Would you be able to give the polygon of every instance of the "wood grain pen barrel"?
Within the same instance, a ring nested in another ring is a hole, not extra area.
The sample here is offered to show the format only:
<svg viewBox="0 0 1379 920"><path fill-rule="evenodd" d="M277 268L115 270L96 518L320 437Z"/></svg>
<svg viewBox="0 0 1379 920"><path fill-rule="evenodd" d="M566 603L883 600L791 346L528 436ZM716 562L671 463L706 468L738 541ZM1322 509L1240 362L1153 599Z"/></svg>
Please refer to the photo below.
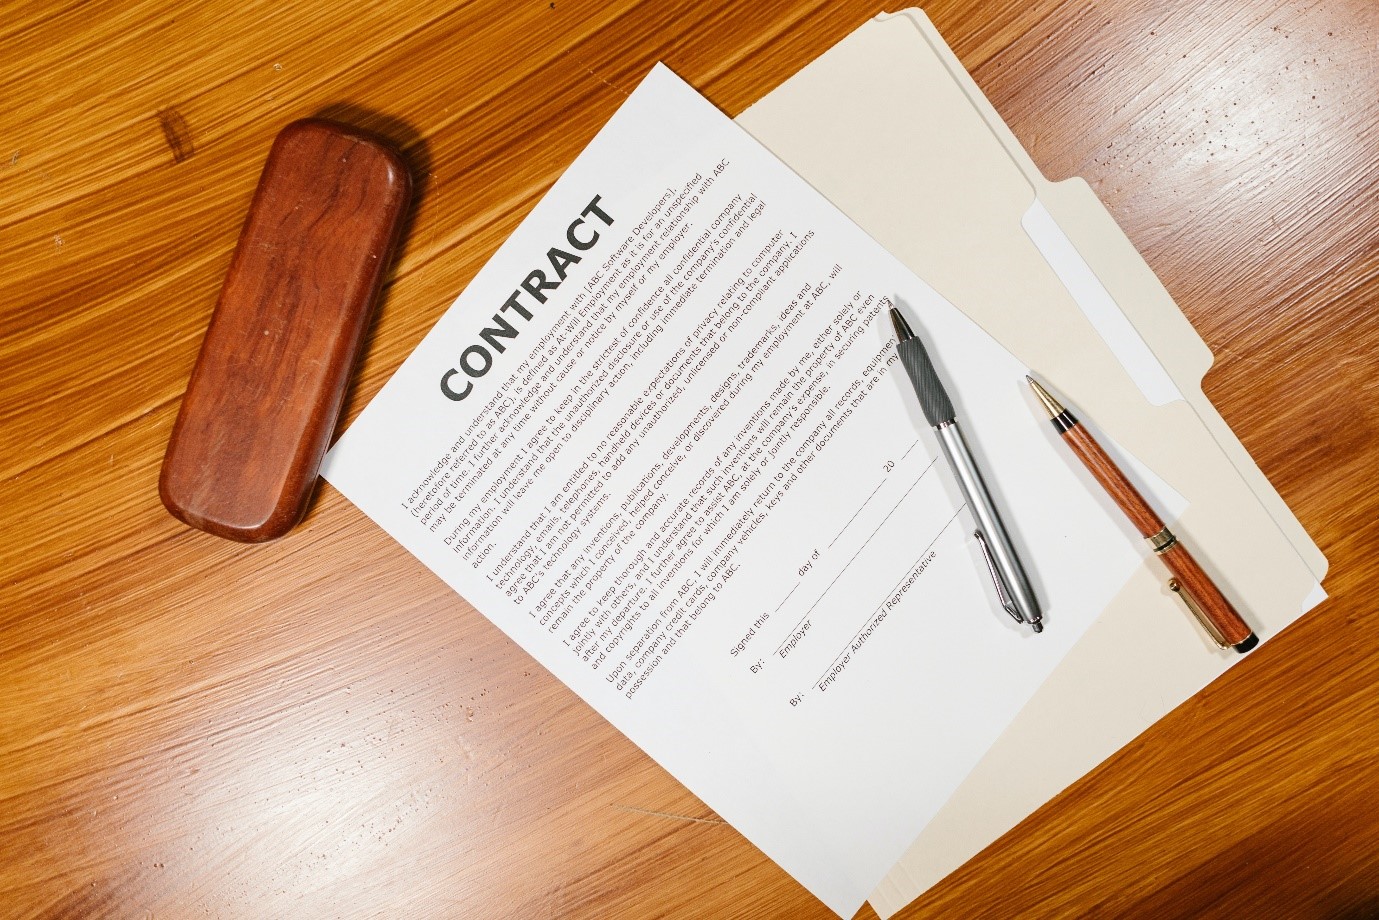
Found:
<svg viewBox="0 0 1379 920"><path fill-rule="evenodd" d="M1249 625L1145 499L1085 427L1033 379L1026 378L1050 415L1050 419L1065 442L1155 551L1173 576L1168 585L1184 602L1218 644L1245 653L1257 645L1258 640Z"/></svg>

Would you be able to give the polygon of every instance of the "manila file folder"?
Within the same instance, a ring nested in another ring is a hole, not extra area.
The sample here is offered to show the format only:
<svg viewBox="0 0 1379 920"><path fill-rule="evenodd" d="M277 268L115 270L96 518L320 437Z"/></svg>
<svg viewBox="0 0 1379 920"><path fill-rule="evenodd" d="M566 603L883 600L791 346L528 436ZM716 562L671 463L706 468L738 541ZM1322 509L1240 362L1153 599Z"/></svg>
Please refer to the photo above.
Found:
<svg viewBox="0 0 1379 920"><path fill-rule="evenodd" d="M906 264L1068 398L1072 408L1179 492L1188 508L1172 526L1244 611L1263 642L1320 601L1325 559L1200 389L1212 355L1085 181L1047 181L923 13L911 10L870 21L738 117L742 125ZM1172 593L1146 550L1141 566L870 898L882 917L900 909L1223 672L1239 656L1214 647ZM1132 350L1105 330L1093 308L1100 297L1150 362L1128 362ZM1061 246L1083 277L1079 285L1050 254ZM1058 610L1046 621L1056 630Z"/></svg>

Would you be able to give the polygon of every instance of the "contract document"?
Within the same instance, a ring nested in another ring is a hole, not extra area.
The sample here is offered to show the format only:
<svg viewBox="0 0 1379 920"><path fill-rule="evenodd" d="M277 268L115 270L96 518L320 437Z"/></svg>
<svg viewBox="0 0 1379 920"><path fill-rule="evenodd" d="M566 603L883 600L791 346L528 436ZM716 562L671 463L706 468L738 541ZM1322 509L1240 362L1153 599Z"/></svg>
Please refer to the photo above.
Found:
<svg viewBox="0 0 1379 920"><path fill-rule="evenodd" d="M1140 562L1139 540L1094 497L1031 404L1020 363L707 101L658 65L472 282L326 457L326 478L515 641L837 913L850 917ZM898 304L933 355L1045 608L1045 633L1035 636L1001 610L959 493L899 366L887 310Z"/></svg>

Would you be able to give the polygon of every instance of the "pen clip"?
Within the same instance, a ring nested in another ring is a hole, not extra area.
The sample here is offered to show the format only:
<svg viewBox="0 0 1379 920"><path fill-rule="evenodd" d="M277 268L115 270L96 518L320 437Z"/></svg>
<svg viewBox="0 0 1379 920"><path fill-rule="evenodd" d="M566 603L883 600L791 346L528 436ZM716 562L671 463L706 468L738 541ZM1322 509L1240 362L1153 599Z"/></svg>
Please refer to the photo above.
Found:
<svg viewBox="0 0 1379 920"><path fill-rule="evenodd" d="M974 535L978 543L997 593L998 600L1004 610L1018 623L1025 623L1024 619L1016 607L1009 593L997 567L986 538L980 530L975 530Z"/></svg>
<svg viewBox="0 0 1379 920"><path fill-rule="evenodd" d="M1213 623L1197 603L1185 586L1176 579L1169 579L1168 586L1175 594L1177 594L1213 640L1222 649L1227 649L1231 647Z"/></svg>

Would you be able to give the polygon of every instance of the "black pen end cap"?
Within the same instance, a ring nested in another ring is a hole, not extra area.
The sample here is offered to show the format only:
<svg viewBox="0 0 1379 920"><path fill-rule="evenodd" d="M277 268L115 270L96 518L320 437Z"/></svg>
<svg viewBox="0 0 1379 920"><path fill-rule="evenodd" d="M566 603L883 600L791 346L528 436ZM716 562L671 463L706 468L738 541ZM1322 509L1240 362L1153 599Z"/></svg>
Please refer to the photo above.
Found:
<svg viewBox="0 0 1379 920"><path fill-rule="evenodd" d="M1234 650L1243 655L1253 649L1259 644L1259 640L1257 634L1251 633L1247 638L1238 643L1233 646Z"/></svg>

